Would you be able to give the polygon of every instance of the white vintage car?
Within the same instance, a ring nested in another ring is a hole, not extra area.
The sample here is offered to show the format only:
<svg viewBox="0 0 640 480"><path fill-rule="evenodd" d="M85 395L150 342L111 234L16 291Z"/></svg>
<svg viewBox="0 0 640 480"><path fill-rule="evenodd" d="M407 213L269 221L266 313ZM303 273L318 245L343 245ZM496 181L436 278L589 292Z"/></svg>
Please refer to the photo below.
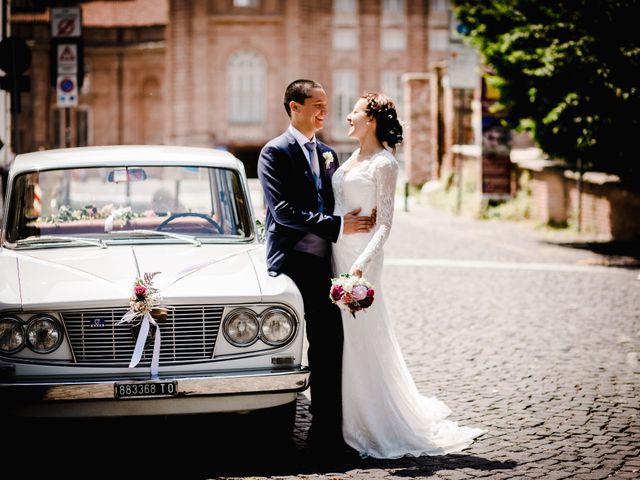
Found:
<svg viewBox="0 0 640 480"><path fill-rule="evenodd" d="M10 170L0 249L0 398L2 413L14 416L113 416L248 411L273 407L274 419L290 431L294 423L296 394L308 386L309 373L302 360L304 331L302 297L287 276L270 277L266 270L264 248L258 236L242 162L226 152L202 148L155 146L65 148L17 156ZM134 292L134 283L145 287Z"/></svg>

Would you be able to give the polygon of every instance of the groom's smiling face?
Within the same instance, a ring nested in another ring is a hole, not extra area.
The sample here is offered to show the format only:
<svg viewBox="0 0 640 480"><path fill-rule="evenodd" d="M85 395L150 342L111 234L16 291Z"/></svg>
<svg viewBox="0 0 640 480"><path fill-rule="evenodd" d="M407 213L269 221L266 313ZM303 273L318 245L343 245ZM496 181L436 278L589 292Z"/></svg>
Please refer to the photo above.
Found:
<svg viewBox="0 0 640 480"><path fill-rule="evenodd" d="M325 91L321 88L311 88L309 92L310 97L306 98L303 104L296 102L292 102L291 108L292 122L293 126L308 137L312 137L316 132L322 129L324 125L324 121L328 114L327 105L327 97Z"/></svg>

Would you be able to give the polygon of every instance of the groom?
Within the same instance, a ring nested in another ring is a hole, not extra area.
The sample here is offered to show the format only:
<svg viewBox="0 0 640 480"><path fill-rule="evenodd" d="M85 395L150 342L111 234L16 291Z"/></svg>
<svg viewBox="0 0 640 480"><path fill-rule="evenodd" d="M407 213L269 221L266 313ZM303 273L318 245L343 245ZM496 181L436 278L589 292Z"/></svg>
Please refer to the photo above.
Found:
<svg viewBox="0 0 640 480"><path fill-rule="evenodd" d="M327 96L322 86L314 81L301 79L291 83L284 93L284 107L290 119L290 125L284 133L267 143L261 151L258 163L258 174L264 193L267 208L266 215L267 263L270 276L276 276L283 272L293 280L303 296L308 342L308 359L311 372L312 424L309 433L309 442L313 447L338 449L344 444L342 439L341 372L343 333L339 309L329 299L331 272L331 242L336 242L340 235L370 231L373 221L370 216L358 216L359 208L341 217L332 215L334 204L331 177L339 165L334 151L315 137L316 132L322 129L327 115Z"/></svg>

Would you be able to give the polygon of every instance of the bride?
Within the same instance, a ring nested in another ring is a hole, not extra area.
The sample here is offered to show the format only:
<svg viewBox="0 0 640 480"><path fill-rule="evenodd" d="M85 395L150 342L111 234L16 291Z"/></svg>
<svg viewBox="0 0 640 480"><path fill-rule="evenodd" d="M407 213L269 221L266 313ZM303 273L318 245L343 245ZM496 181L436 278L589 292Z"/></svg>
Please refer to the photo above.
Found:
<svg viewBox="0 0 640 480"><path fill-rule="evenodd" d="M358 312L355 320L348 312L342 311L344 338L342 391L343 417L343 434L346 443L364 456L379 458L396 458L404 456L437 455L459 451L467 447L484 430L460 426L455 422L445 419L451 412L444 403L433 397L426 397L420 394L405 363L385 307L381 286L384 244L389 234L392 222L398 165L392 151L402 140L402 131L393 102L381 93L367 93L357 101L352 112L347 116L349 135L359 140L360 146L333 176L332 182L335 198L335 215L341 215L360 207L364 216L376 208L377 214L376 228L370 232L344 235L332 246L333 268L335 276L347 272L359 276L364 276L377 288L374 304L366 310Z"/></svg>

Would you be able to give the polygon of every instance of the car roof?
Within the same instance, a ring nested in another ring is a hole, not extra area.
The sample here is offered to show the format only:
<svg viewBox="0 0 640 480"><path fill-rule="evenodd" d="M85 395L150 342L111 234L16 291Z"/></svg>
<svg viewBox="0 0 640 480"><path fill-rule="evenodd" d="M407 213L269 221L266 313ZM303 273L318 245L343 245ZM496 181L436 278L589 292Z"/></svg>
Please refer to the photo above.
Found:
<svg viewBox="0 0 640 480"><path fill-rule="evenodd" d="M9 171L12 177L22 172L46 170L65 168L83 168L128 165L171 165L210 166L234 169L244 171L243 164L229 152L210 148L159 145L157 146L138 145L134 146L108 146L82 147L47 150L17 155Z"/></svg>

